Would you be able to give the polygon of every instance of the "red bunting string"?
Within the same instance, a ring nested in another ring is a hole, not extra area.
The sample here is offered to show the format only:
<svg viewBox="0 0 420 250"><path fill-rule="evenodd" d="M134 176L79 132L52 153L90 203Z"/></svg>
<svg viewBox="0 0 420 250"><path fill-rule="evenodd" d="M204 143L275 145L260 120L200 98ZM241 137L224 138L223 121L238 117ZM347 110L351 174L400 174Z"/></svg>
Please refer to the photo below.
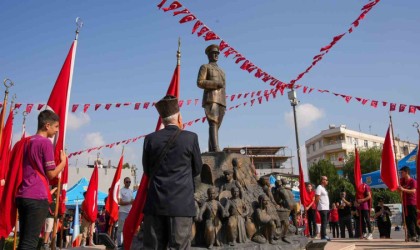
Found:
<svg viewBox="0 0 420 250"><path fill-rule="evenodd" d="M372 8L381 0L371 0L361 8L361 13L355 21L353 21L351 26L348 31L334 37L330 43L320 49L320 54L314 56L311 65L303 72L299 74L296 78L292 80L290 84L287 84L279 80L267 73L257 66L231 46L223 39L213 31L205 24L194 15L194 20L197 19L192 30L193 35L198 29L197 36L202 37L206 40L221 40L219 46L219 50L227 57L234 54L233 58L236 64L243 62L240 67L241 69L250 73L256 71L254 75L255 77L260 79L265 82L270 81L270 86L276 86L283 94L284 88L298 88L302 85L294 85L298 81L314 67L319 61L323 59L324 55L330 51L335 45L339 41L348 33L352 33L353 29L357 27L361 20L365 18L367 13L372 10ZM315 89L308 86L303 86L303 93L311 93ZM370 100L365 98L356 98L363 106ZM352 97L348 95L340 95L348 104L352 98ZM377 100L372 100L370 107L377 108ZM404 112L406 104L400 104L399 112ZM332 93L328 90L322 90L318 89L318 92L323 93ZM416 109L420 109L420 106L416 105L410 105ZM389 102L383 101L383 107ZM395 107L390 106L391 111L395 110ZM176 1L169 6L171 6L175 4L180 2ZM160 8L164 3L161 2L158 6ZM189 15L193 15L187 8ZM414 113L413 111L408 113ZM177 13L178 14L184 14L182 13Z"/></svg>
<svg viewBox="0 0 420 250"><path fill-rule="evenodd" d="M356 28L359 24L360 20L362 20L366 15L380 0L371 0L368 4L364 5L361 10L362 12L357 19L353 22L352 23L351 27L349 28L347 32L341 34L334 37L332 41L327 45L325 46L320 49L321 54L314 56L311 64L305 71L300 73L296 78L291 81L291 84L295 84L298 81L306 74L321 60L322 60L324 55L328 53L331 48L344 36L345 36L348 31L349 34L353 32L353 28Z"/></svg>
<svg viewBox="0 0 420 250"><path fill-rule="evenodd" d="M95 103L95 108L94 110L96 111L101 107L103 106L105 110L110 110L113 105L117 108L121 108L122 106L127 107L131 106L133 104L130 102L118 102L118 103L96 104ZM134 110L139 110L141 106L141 103L143 103L143 109L147 109L150 107L150 103L153 107L155 103L155 102L138 102L134 103ZM179 100L179 106L182 107L184 103L185 102L187 106L193 105L192 104L194 100L194 106L198 106L199 99L189 99L187 100ZM78 110L79 106L83 105L83 112L85 113L88 111L91 104L72 104L72 107L71 112L75 112ZM21 105L26 105L26 112L29 114L31 111L34 104L27 104L17 103L14 108L19 109ZM239 99L243 94L244 93L241 93L237 94L233 94L230 96L226 96L227 100L234 101L236 96L236 99ZM41 110L45 105L46 104L38 104L38 110ZM269 90L265 89L264 93L268 92ZM247 97L246 96L250 93L245 93L245 98ZM261 93L262 89L257 92Z"/></svg>
<svg viewBox="0 0 420 250"><path fill-rule="evenodd" d="M263 92L267 99L267 93L273 94L274 99L276 96L276 92L272 92L276 89L278 90L283 94L286 87L287 89L287 85L277 83L275 88L273 89L260 90L251 92L234 94L226 96L226 99L232 102L241 98L247 99L247 97L254 98L254 96L260 96L262 92ZM395 111L397 106L402 108L399 108L399 112L403 112L407 109L405 107L409 106L408 113L415 114L417 109L420 109L420 105L411 105L391 103L390 104L390 111ZM105 104L95 104L95 111L99 109L103 105L105 110L110 110L113 105L117 108L126 107L132 106L132 102L120 102L112 104L111 103ZM354 98L364 106L370 100L370 106L376 109L380 101L368 99L366 98L356 97ZM348 95L335 93L328 90L324 90L318 89L318 93L329 93L342 98L348 103L352 100L353 97ZM147 109L150 107L150 103L154 106L154 102L135 102L134 105L134 110ZM179 106L181 107L185 105L189 106L192 105L197 106L199 102L199 99L190 99L186 100L179 100ZM295 89L298 89L302 87L302 94L310 94L315 89L306 87L308 86L295 85ZM17 103L15 105L15 109L19 109L22 105L26 105L26 109L25 111L29 114L32 110L33 104L27 104ZM73 104L71 112L76 112L81 104ZM83 111L85 114L88 110L91 104L83 104ZM38 106L37 110L41 110L46 104L37 104ZM389 102L385 101L382 101L382 106L385 107L387 106ZM143 103L143 107L140 105Z"/></svg>

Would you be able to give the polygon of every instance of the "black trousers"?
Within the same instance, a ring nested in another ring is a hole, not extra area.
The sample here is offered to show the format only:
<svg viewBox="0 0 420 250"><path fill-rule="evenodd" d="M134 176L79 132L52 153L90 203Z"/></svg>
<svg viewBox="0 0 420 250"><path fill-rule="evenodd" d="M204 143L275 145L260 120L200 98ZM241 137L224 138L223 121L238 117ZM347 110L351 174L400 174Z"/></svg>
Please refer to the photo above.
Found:
<svg viewBox="0 0 420 250"><path fill-rule="evenodd" d="M16 202L19 214L19 241L18 250L33 250L37 249L40 234L46 218L49 212L48 208L49 204L47 200L39 200L23 198L17 198Z"/></svg>
<svg viewBox="0 0 420 250"><path fill-rule="evenodd" d="M176 217L153 215L145 214L144 219L144 235L143 242L145 250L182 249L190 249L192 228L192 217Z"/></svg>
<svg viewBox="0 0 420 250"><path fill-rule="evenodd" d="M308 210L307 211L308 221L309 233L311 237L315 237L316 235L316 210L314 209L310 209Z"/></svg>
<svg viewBox="0 0 420 250"><path fill-rule="evenodd" d="M379 229L379 234L381 238L383 237L390 238L391 228L391 222L389 220L385 222L381 221L383 220L378 219L377 221L378 231Z"/></svg>
<svg viewBox="0 0 420 250"><path fill-rule="evenodd" d="M419 225L418 227L416 223L417 219L416 205L407 205L406 208L407 214L405 215L405 219L408 231L408 237L415 237L416 235L420 236L420 230Z"/></svg>
<svg viewBox="0 0 420 250"><path fill-rule="evenodd" d="M346 227L349 235L349 238L353 238L353 230L351 220L351 215L347 215L349 216L343 216L339 218L339 224L340 228L341 238L345 238L345 233Z"/></svg>
<svg viewBox="0 0 420 250"><path fill-rule="evenodd" d="M331 228L332 228L333 238L339 238L340 234L339 236L339 226L338 222L330 222Z"/></svg>
<svg viewBox="0 0 420 250"><path fill-rule="evenodd" d="M360 217L354 217L354 223L355 233L354 238L360 238L361 236L361 230L360 221Z"/></svg>
<svg viewBox="0 0 420 250"><path fill-rule="evenodd" d="M328 216L329 210L320 210L319 212L321 219L321 230L320 235L321 233L321 239L325 239L326 235L326 231L328 223Z"/></svg>
<svg viewBox="0 0 420 250"><path fill-rule="evenodd" d="M368 210L360 210L361 214L362 228L362 232L365 233L372 233L372 230L370 220L370 211ZM367 231L366 232L366 227L369 230Z"/></svg>

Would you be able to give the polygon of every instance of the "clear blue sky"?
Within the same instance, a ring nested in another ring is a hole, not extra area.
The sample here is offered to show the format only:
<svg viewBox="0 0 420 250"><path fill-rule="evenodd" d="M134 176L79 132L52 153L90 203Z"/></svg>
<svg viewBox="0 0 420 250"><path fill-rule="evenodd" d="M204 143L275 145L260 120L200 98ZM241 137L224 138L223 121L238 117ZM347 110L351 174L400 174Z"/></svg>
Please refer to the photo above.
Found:
<svg viewBox="0 0 420 250"><path fill-rule="evenodd" d="M81 16L85 24L80 34L76 58L71 103L83 104L154 101L162 97L166 91L176 63L177 38L182 38L181 99L201 99L202 91L196 87L196 78L199 66L207 62L203 49L211 43L190 33L194 23L178 24L180 17L158 10L156 6L160 1L12 1L0 1L0 15L2 19L0 42L0 78L12 78L16 85L11 90L11 94L16 93L20 103L46 103L74 36L75 18ZM183 0L183 4L214 31L254 63L280 80L289 81L308 66L321 47L327 45L335 35L345 32L360 13L360 9L367 1L344 1L328 0L320 1L230 0L195 1ZM418 45L420 38L420 1L401 2L382 0L351 34L347 34L300 83L316 88L382 101L419 105L420 49ZM234 110L227 113L220 131L220 143L222 147L251 145L258 146L284 145L296 149L294 131L289 120L291 108L286 96L281 96L268 103ZM299 111L300 142L303 149L305 140L332 124L346 124L348 128L385 136L388 124L388 108L363 106L353 99L348 105L343 99L331 95L314 93L307 95L298 90L298 97L301 102ZM70 152L123 140L152 132L156 126L157 114L154 108L136 111L131 108L92 111L92 107L86 116L77 111L72 129L67 130L67 147ZM269 88L268 84L239 69L232 59L221 56L219 64L227 74L227 94L240 93ZM395 135L405 140L417 142L417 134L412 125L415 121L419 122L419 113L415 114L393 112ZM142 139L126 146L126 161L141 168ZM208 124L198 123L188 129L198 133L202 151L207 150ZM205 113L199 105L182 108L184 121L202 117ZM117 164L121 148L101 150L101 156L105 161L112 160L113 165ZM81 166L97 157L95 152L70 159L70 164ZM28 132L35 133L36 111L28 116ZM21 132L21 112L15 120L15 138Z"/></svg>

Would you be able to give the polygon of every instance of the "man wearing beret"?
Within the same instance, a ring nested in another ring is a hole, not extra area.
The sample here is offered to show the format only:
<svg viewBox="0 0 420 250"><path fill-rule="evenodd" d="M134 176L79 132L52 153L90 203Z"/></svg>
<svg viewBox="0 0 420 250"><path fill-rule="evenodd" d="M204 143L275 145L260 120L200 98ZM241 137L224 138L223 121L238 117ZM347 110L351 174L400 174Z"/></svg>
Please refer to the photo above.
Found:
<svg viewBox="0 0 420 250"><path fill-rule="evenodd" d="M226 110L225 73L217 64L219 52L219 46L214 44L207 47L205 51L209 61L209 63L201 66L199 70L197 81L198 87L204 89L202 104L209 124L209 152L216 152L220 151L218 140L218 131L220 127Z"/></svg>
<svg viewBox="0 0 420 250"><path fill-rule="evenodd" d="M202 166L201 154L199 146L197 134L180 129L182 126L178 103L178 99L173 96L166 96L155 104L165 128L145 136L142 161L144 173L149 176L149 180L148 192L144 209L144 249L189 249L193 218L196 214L194 195L195 188L193 178L200 174Z"/></svg>

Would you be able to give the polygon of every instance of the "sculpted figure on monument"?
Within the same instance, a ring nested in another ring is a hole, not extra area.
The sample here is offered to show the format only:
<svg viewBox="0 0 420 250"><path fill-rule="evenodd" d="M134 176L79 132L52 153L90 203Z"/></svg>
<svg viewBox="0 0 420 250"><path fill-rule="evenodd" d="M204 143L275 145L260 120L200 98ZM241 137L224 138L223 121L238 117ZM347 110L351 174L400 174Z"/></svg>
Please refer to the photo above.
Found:
<svg viewBox="0 0 420 250"><path fill-rule="evenodd" d="M222 227L221 218L227 217L227 215L224 208L219 201L216 200L217 196L216 187L210 187L207 191L208 196L208 200L204 203L200 210L200 213L198 217L198 221L202 221L204 215L205 220L205 224L204 239L207 247L212 249L213 245L221 246L222 242L221 227Z"/></svg>
<svg viewBox="0 0 420 250"><path fill-rule="evenodd" d="M231 189L232 198L227 202L225 206L225 210L229 213L229 217L227 227L227 236L229 245L233 246L236 242L241 243L245 243L247 239L245 223L245 219L249 212L248 208L244 201L239 197L239 188L233 186Z"/></svg>
<svg viewBox="0 0 420 250"><path fill-rule="evenodd" d="M226 109L225 73L217 64L219 52L219 46L214 44L209 46L205 49L205 53L208 57L209 63L205 64L200 67L197 79L197 87L204 89L202 102L202 106L205 110L206 117L209 124L209 139L208 144L209 148L209 152L219 152L220 150L218 140L218 131L221 125Z"/></svg>
<svg viewBox="0 0 420 250"><path fill-rule="evenodd" d="M263 194L258 197L259 206L255 212L257 228L257 232L254 236L252 240L258 243L264 244L268 240L270 244L276 244L275 238L276 228L276 221L268 207L270 200L268 196Z"/></svg>
<svg viewBox="0 0 420 250"><path fill-rule="evenodd" d="M289 216L291 215L292 211L292 209L294 213L293 207L296 202L294 200L293 193L285 187L286 181L285 183L285 179L282 179L282 181L277 180L275 183L274 195L273 195L276 202L276 203L282 208L277 210L277 212L280 218L281 224L281 234L282 240L289 243L290 242L286 239L286 235L288 231L289 227Z"/></svg>
<svg viewBox="0 0 420 250"><path fill-rule="evenodd" d="M225 179L225 184L224 182L220 188L220 191L231 191L231 189L235 187L239 189L239 195L242 199L243 190L241 185L239 182L239 181L233 179L234 173L234 171L230 170L225 170L223 172Z"/></svg>

